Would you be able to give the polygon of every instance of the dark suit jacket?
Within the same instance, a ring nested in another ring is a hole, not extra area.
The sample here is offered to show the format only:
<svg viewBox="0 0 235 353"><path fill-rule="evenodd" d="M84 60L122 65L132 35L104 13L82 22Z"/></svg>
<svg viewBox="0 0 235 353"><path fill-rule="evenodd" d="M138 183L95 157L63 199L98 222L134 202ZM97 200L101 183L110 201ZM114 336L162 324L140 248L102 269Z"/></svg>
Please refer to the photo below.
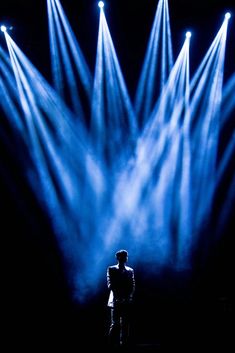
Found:
<svg viewBox="0 0 235 353"><path fill-rule="evenodd" d="M135 289L135 285L134 270L126 265L124 269L120 269L118 264L113 266L109 266L107 270L107 283L109 290L110 288L110 293L108 301L108 306L110 307L114 307L116 302L117 303L119 302L123 302L127 303L132 301L133 296Z"/></svg>

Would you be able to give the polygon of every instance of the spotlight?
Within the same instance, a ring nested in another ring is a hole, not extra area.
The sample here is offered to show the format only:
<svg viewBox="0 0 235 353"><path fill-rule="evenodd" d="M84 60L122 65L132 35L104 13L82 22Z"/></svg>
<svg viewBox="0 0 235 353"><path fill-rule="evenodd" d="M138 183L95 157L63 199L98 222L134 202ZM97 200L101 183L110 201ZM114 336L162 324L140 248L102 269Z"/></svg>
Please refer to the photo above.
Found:
<svg viewBox="0 0 235 353"><path fill-rule="evenodd" d="M99 1L98 6L102 9L104 6L104 2L103 1Z"/></svg>
<svg viewBox="0 0 235 353"><path fill-rule="evenodd" d="M186 34L186 38L191 38L191 34L192 35L190 31L187 31Z"/></svg>
<svg viewBox="0 0 235 353"><path fill-rule="evenodd" d="M227 20L231 18L231 13L227 12L225 15L225 19L227 19Z"/></svg>
<svg viewBox="0 0 235 353"><path fill-rule="evenodd" d="M3 25L2 24L0 28L2 32L6 32L7 31L7 27Z"/></svg>

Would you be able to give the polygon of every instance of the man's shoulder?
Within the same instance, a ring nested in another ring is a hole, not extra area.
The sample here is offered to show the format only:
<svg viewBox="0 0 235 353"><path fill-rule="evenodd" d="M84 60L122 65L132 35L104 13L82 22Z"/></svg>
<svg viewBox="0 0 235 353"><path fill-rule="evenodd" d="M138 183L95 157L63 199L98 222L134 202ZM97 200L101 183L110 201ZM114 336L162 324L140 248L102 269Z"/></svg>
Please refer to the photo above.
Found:
<svg viewBox="0 0 235 353"><path fill-rule="evenodd" d="M108 270L114 270L118 269L118 265L110 265L112 266L108 266Z"/></svg>
<svg viewBox="0 0 235 353"><path fill-rule="evenodd" d="M119 269L118 265L110 265L112 266L108 266L108 271L114 271L119 270ZM129 267L130 266L125 266L125 270L129 272L134 272L133 268Z"/></svg>

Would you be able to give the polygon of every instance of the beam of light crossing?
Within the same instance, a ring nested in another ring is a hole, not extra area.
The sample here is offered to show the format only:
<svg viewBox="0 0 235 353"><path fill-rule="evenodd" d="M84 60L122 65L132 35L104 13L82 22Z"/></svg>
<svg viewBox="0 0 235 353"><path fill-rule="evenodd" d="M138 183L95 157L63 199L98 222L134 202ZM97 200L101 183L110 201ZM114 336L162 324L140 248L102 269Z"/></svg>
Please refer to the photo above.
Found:
<svg viewBox="0 0 235 353"><path fill-rule="evenodd" d="M34 159L37 164L37 169L39 173L43 173L41 178L42 182L49 178L50 173L49 170L49 165L52 164L55 168L54 161L59 171L58 176L63 175L66 181L66 174L65 170L61 170L61 164L58 157L54 153L54 148L52 140L48 135L48 133L42 123L41 118L40 112L37 105L36 100L28 81L24 74L21 66L11 45L10 38L6 35L7 44L12 62L13 68L15 75L22 105L25 116L29 137L28 142L30 145L31 150L34 156ZM48 162L44 155L43 149L43 145L47 145L47 152L52 155ZM44 140L42 145L38 131L42 134ZM61 187L65 187L65 184L70 185L72 183L67 180L64 185L62 182ZM64 193L66 196L69 195L68 188ZM54 168L51 170L54 171Z"/></svg>
<svg viewBox="0 0 235 353"><path fill-rule="evenodd" d="M22 110L18 98L18 92L15 86L14 79L14 72L13 74L11 63L7 55L4 50L0 48L0 104L3 110L8 118L11 122L12 126L22 134L24 133L24 127L23 123L21 119Z"/></svg>
<svg viewBox="0 0 235 353"><path fill-rule="evenodd" d="M137 130L136 120L102 7L101 9L94 83L91 102L92 118L92 133L88 132L83 123L75 117L66 103L46 81L24 55L9 35L5 33L13 71L9 68L9 63L0 47L0 96L7 95L6 100L0 103L10 122L14 122L31 157L30 161L24 161L24 171L36 195L43 204L52 222L61 252L66 260L66 270L76 298L82 300L97 290L110 253L121 247L128 248L136 262L141 261L151 263L150 270L172 267L175 271L190 268L193 250L198 247L202 228L211 216L212 199L217 197L232 166L234 150L234 132L230 134L219 159L217 154L218 139L223 133L224 124L229 124L234 108L233 90L234 86L233 76L222 96L224 58L228 15L190 84L189 48L191 35L186 34L185 42L173 67L171 63L171 47L168 5L167 1L161 1L161 36L155 27L159 40L156 44L154 35L152 45L157 45L160 58L152 72L161 74L163 86L153 95L149 114L141 132ZM64 70L61 66L65 61L74 68L69 55L72 51L69 47L58 1L50 0L47 10L52 21L50 27L51 35L57 34L52 50L57 56L58 70ZM234 203L234 174L226 183L221 203L223 207L231 207ZM224 209L218 217L218 233L224 228L228 212ZM4 129L0 128L0 134L8 145L11 139L3 135ZM129 149L128 140L131 136L134 147ZM95 268L90 268L91 262L96 264ZM210 242L207 237L202 243ZM147 66L147 74L151 72ZM143 252L146 257L143 261ZM22 147L21 154L25 151Z"/></svg>
<svg viewBox="0 0 235 353"><path fill-rule="evenodd" d="M170 22L169 9L168 0L164 0L163 19L162 26L163 24L162 45L161 66L161 84L160 88L162 89L166 83L171 70L173 66L173 53L172 44L171 31Z"/></svg>
<svg viewBox="0 0 235 353"><path fill-rule="evenodd" d="M181 136L181 144L182 148L181 166L179 181L179 186L177 185L175 191L177 196L177 188L179 188L178 199L175 203L174 213L178 215L178 240L177 253L176 266L183 267L189 263L190 263L190 257L192 246L192 235L193 231L192 220L192 187L191 164L192 164L191 155L190 130L189 131L190 121L190 113L189 109L190 103L190 71L189 48L191 33L187 31L186 36L186 45L187 47L185 59L185 79L184 83L185 85L184 108L184 117Z"/></svg>
<svg viewBox="0 0 235 353"><path fill-rule="evenodd" d="M223 94L222 109L223 122L225 122L227 118L235 109L235 98L234 94L235 88L235 74L234 72L225 86L223 90Z"/></svg>
<svg viewBox="0 0 235 353"><path fill-rule="evenodd" d="M140 125L144 125L148 119L152 110L157 97L160 93L166 82L173 65L173 57L171 37L170 21L168 4L168 0L160 0L158 4L146 54L138 85L135 100L135 111L140 121ZM157 88L157 82L161 83Z"/></svg>
<svg viewBox="0 0 235 353"><path fill-rule="evenodd" d="M235 72L230 78L223 89L223 94L221 110L221 127L220 129L222 134L225 130L226 138L224 143L225 145L223 149L222 155L219 159L218 163L216 179L216 183L219 184L225 173L228 167L229 162L234 154L235 141L234 132L234 125L235 103L234 95L235 85Z"/></svg>
<svg viewBox="0 0 235 353"><path fill-rule="evenodd" d="M218 141L220 124L219 120L222 98L223 72L224 68L225 47L227 32L227 20L225 20L222 25L216 37L208 51L201 65L192 80L191 93L192 97L190 106L191 124L192 134L191 136L194 162L192 172L194 176L194 183L195 187L194 191L195 223L195 228L199 227L207 217L211 207L212 197L215 187L214 181L216 164Z"/></svg>
<svg viewBox="0 0 235 353"><path fill-rule="evenodd" d="M113 198L114 210L114 214L111 218L111 223L108 227L106 238L106 248L114 247L118 242L123 240L125 236L129 236L137 246L148 247L151 242L152 252L156 251L157 243L162 245L158 248L158 253L155 257L155 261L163 264L169 260L171 249L171 240L170 219L172 216L171 205L175 179L178 174L178 169L177 164L181 135L178 131L167 141L169 126L170 116L166 119L166 127L162 129L163 133L160 137L161 128L158 130L159 134L158 139L152 130L143 133L138 142L138 147L136 151L136 158L132 158L122 173L117 183ZM179 101L184 100L184 106L185 104L186 91L188 100L189 80L189 40L187 37L171 73L166 90L173 106L174 99L171 99L171 94L177 96ZM161 94L165 101L164 107L169 105L169 101L164 98L168 95ZM173 83L178 87L173 94L174 87ZM174 122L174 131L178 125ZM158 113L154 118L159 119ZM150 235L146 240L146 233ZM152 124L156 124L155 120Z"/></svg>
<svg viewBox="0 0 235 353"><path fill-rule="evenodd" d="M60 25L60 21L56 7L54 1L52 0L52 4L55 27L54 33L57 33L58 37L59 47L60 49L57 48L57 54L61 50L61 55L62 59L58 70L58 66L56 70L60 72L59 76L61 82L61 86L59 88L59 92L63 99L68 102L68 105L73 107L73 110L79 118L80 120L85 121L85 114L82 106L78 88L77 81L75 78L75 74L72 65L72 61L70 60L69 53L66 47L66 42ZM61 79L62 75L62 71L64 72L65 78L64 83ZM69 93L67 98L67 92L62 91L68 86ZM53 57L55 57L56 53L52 53ZM52 35L51 37L51 43L53 40ZM56 47L56 41L53 46ZM71 99L71 104L69 101ZM65 68L65 70L62 69Z"/></svg>
<svg viewBox="0 0 235 353"><path fill-rule="evenodd" d="M117 94L112 97L113 102L108 102L109 106L109 115L112 116L114 111L116 116L114 117L116 121L113 127L114 129L116 128L123 129L128 137L126 141L123 135L123 142L125 142L125 149L128 150L128 141L135 142L137 135L136 117L134 113L132 105L122 73L120 66L110 33L104 14L103 13L104 27L104 53L107 65L107 70L105 70L106 76L106 83L111 82L114 86L108 87L114 89L117 84L118 86L118 90L114 92ZM120 123L120 116L124 116L125 120L124 118ZM114 110L118 105L119 110ZM113 82L111 79L112 76ZM122 142L120 139L120 143ZM119 102L119 104L116 103Z"/></svg>
<svg viewBox="0 0 235 353"><path fill-rule="evenodd" d="M139 139L140 156L145 151L146 156L155 156L152 158L156 158L156 150L160 156L169 139L177 128L179 122L184 110L186 95L188 101L188 88L187 90L188 75L189 38L186 38L184 44L172 69L167 82L155 106L148 123ZM152 145L155 139L157 139L159 144L155 144L155 150Z"/></svg>
<svg viewBox="0 0 235 353"><path fill-rule="evenodd" d="M223 232L225 228L226 223L229 218L230 214L230 212L232 216L232 211L230 210L234 210L235 200L235 191L234 193L235 187L235 175L233 175L233 178L227 191L221 212L217 221L217 225L216 234L217 238L220 237Z"/></svg>
<svg viewBox="0 0 235 353"><path fill-rule="evenodd" d="M90 99L91 98L92 84L91 74L81 50L67 18L59 0L47 0L50 42L51 50L51 57L53 78L55 86L58 92L65 100L70 102L73 107L73 109L77 116L85 121L85 117L88 113L87 111ZM87 104L81 104L85 102Z"/></svg>
<svg viewBox="0 0 235 353"><path fill-rule="evenodd" d="M82 124L78 125L79 124L74 125L73 120L73 116L52 89L24 55L8 35L8 39L12 48L14 49L14 53L18 56L20 63L24 66L25 74L27 73L27 80L30 80L31 89L37 97L37 103L42 111L46 115L49 120L49 127L56 132L56 139L61 140L66 156L70 161L74 168L77 164L77 171L81 174L82 170L86 171L86 168L80 168L80 164L84 163L83 158L84 154L86 155L86 159L87 167L96 169L96 179L92 174L93 179L91 183L93 185L92 189L96 190L99 194L99 187L103 183L100 183L102 173L95 167L95 160L92 164L92 156L93 152L91 147L88 142L88 136L85 131ZM38 80L34 80L36 76ZM55 115L57 119L55 122ZM86 177L91 174L88 173ZM76 155L74 152L76 149Z"/></svg>
<svg viewBox="0 0 235 353"><path fill-rule="evenodd" d="M38 95L38 103L43 112L48 115L49 123L52 126L56 124L57 136L58 134L62 140L67 138L66 143L72 147L74 143L78 149L83 148L87 149L91 149L88 145L88 136L84 127L81 122L74 122L74 116L55 92L42 76L30 62L11 38L9 35L7 38L11 46L14 51L15 56L19 58L18 62L19 62L24 70L24 74L27 75L27 80L29 80L32 85L31 89L35 91L34 93ZM55 116L59 119L55 122ZM36 76L37 80L34 80ZM68 142L71 140L71 143Z"/></svg>
<svg viewBox="0 0 235 353"><path fill-rule="evenodd" d="M56 90L62 98L64 96L63 87L62 69L61 57L60 59L59 48L58 39L56 35L55 24L55 22L52 9L52 5L51 0L47 0L48 21L49 27L50 52L51 58L51 66L52 72L53 84Z"/></svg>
<svg viewBox="0 0 235 353"><path fill-rule="evenodd" d="M93 93L91 105L91 134L92 140L96 150L96 153L99 159L103 159L103 146L105 142L105 136L103 128L104 106L104 95L102 94L103 88L104 73L103 66L103 56L102 52L103 44L103 23L102 18L100 15L99 25L98 38L96 60L95 71L93 89Z"/></svg>
<svg viewBox="0 0 235 353"><path fill-rule="evenodd" d="M95 233L97 225L96 220L97 206L99 212L99 195L104 192L99 193L95 184L102 182L102 174L92 157L88 144L86 150L78 137L73 138L74 126L71 122L69 126L65 121L58 124L58 119L66 115L66 110L57 115L63 105L59 103L59 99L54 95L51 103L49 119L54 120L55 130L47 122L40 109L40 104L49 108L50 96L54 94L48 85L40 87L42 79L36 72L10 37L6 35L7 42L24 112L27 123L29 137L28 141L35 170L29 172L29 180L33 186L37 196L47 208L52 220L54 229L66 260L73 270L81 265L85 258L77 259L77 251L83 247L88 249L96 240L96 236L91 244L87 244L87 232ZM70 140L72 138L72 146L66 143ZM58 130L57 135L52 133ZM57 129L62 126L62 131ZM40 187L41 192L37 194Z"/></svg>
<svg viewBox="0 0 235 353"><path fill-rule="evenodd" d="M125 155L132 146L135 141L137 132L136 119L117 57L110 33L108 28L103 9L100 13L100 19L97 49L97 53L92 104L92 134L96 147L97 152L101 159L113 168L113 163L115 160L115 168L126 159Z"/></svg>

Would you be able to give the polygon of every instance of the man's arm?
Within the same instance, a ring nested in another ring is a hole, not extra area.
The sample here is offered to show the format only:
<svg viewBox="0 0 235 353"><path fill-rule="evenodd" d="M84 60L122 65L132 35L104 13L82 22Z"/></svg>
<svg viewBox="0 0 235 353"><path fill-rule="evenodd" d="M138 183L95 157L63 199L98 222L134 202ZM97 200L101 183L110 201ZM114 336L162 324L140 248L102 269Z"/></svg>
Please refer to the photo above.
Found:
<svg viewBox="0 0 235 353"><path fill-rule="evenodd" d="M107 283L108 289L112 290L112 284L111 281L112 283L111 278L110 271L110 267L108 267L107 270Z"/></svg>
<svg viewBox="0 0 235 353"><path fill-rule="evenodd" d="M135 290L135 280L134 271L132 268L131 272L131 276L132 286L132 290L130 294L130 300L134 299L133 298L133 297Z"/></svg>

